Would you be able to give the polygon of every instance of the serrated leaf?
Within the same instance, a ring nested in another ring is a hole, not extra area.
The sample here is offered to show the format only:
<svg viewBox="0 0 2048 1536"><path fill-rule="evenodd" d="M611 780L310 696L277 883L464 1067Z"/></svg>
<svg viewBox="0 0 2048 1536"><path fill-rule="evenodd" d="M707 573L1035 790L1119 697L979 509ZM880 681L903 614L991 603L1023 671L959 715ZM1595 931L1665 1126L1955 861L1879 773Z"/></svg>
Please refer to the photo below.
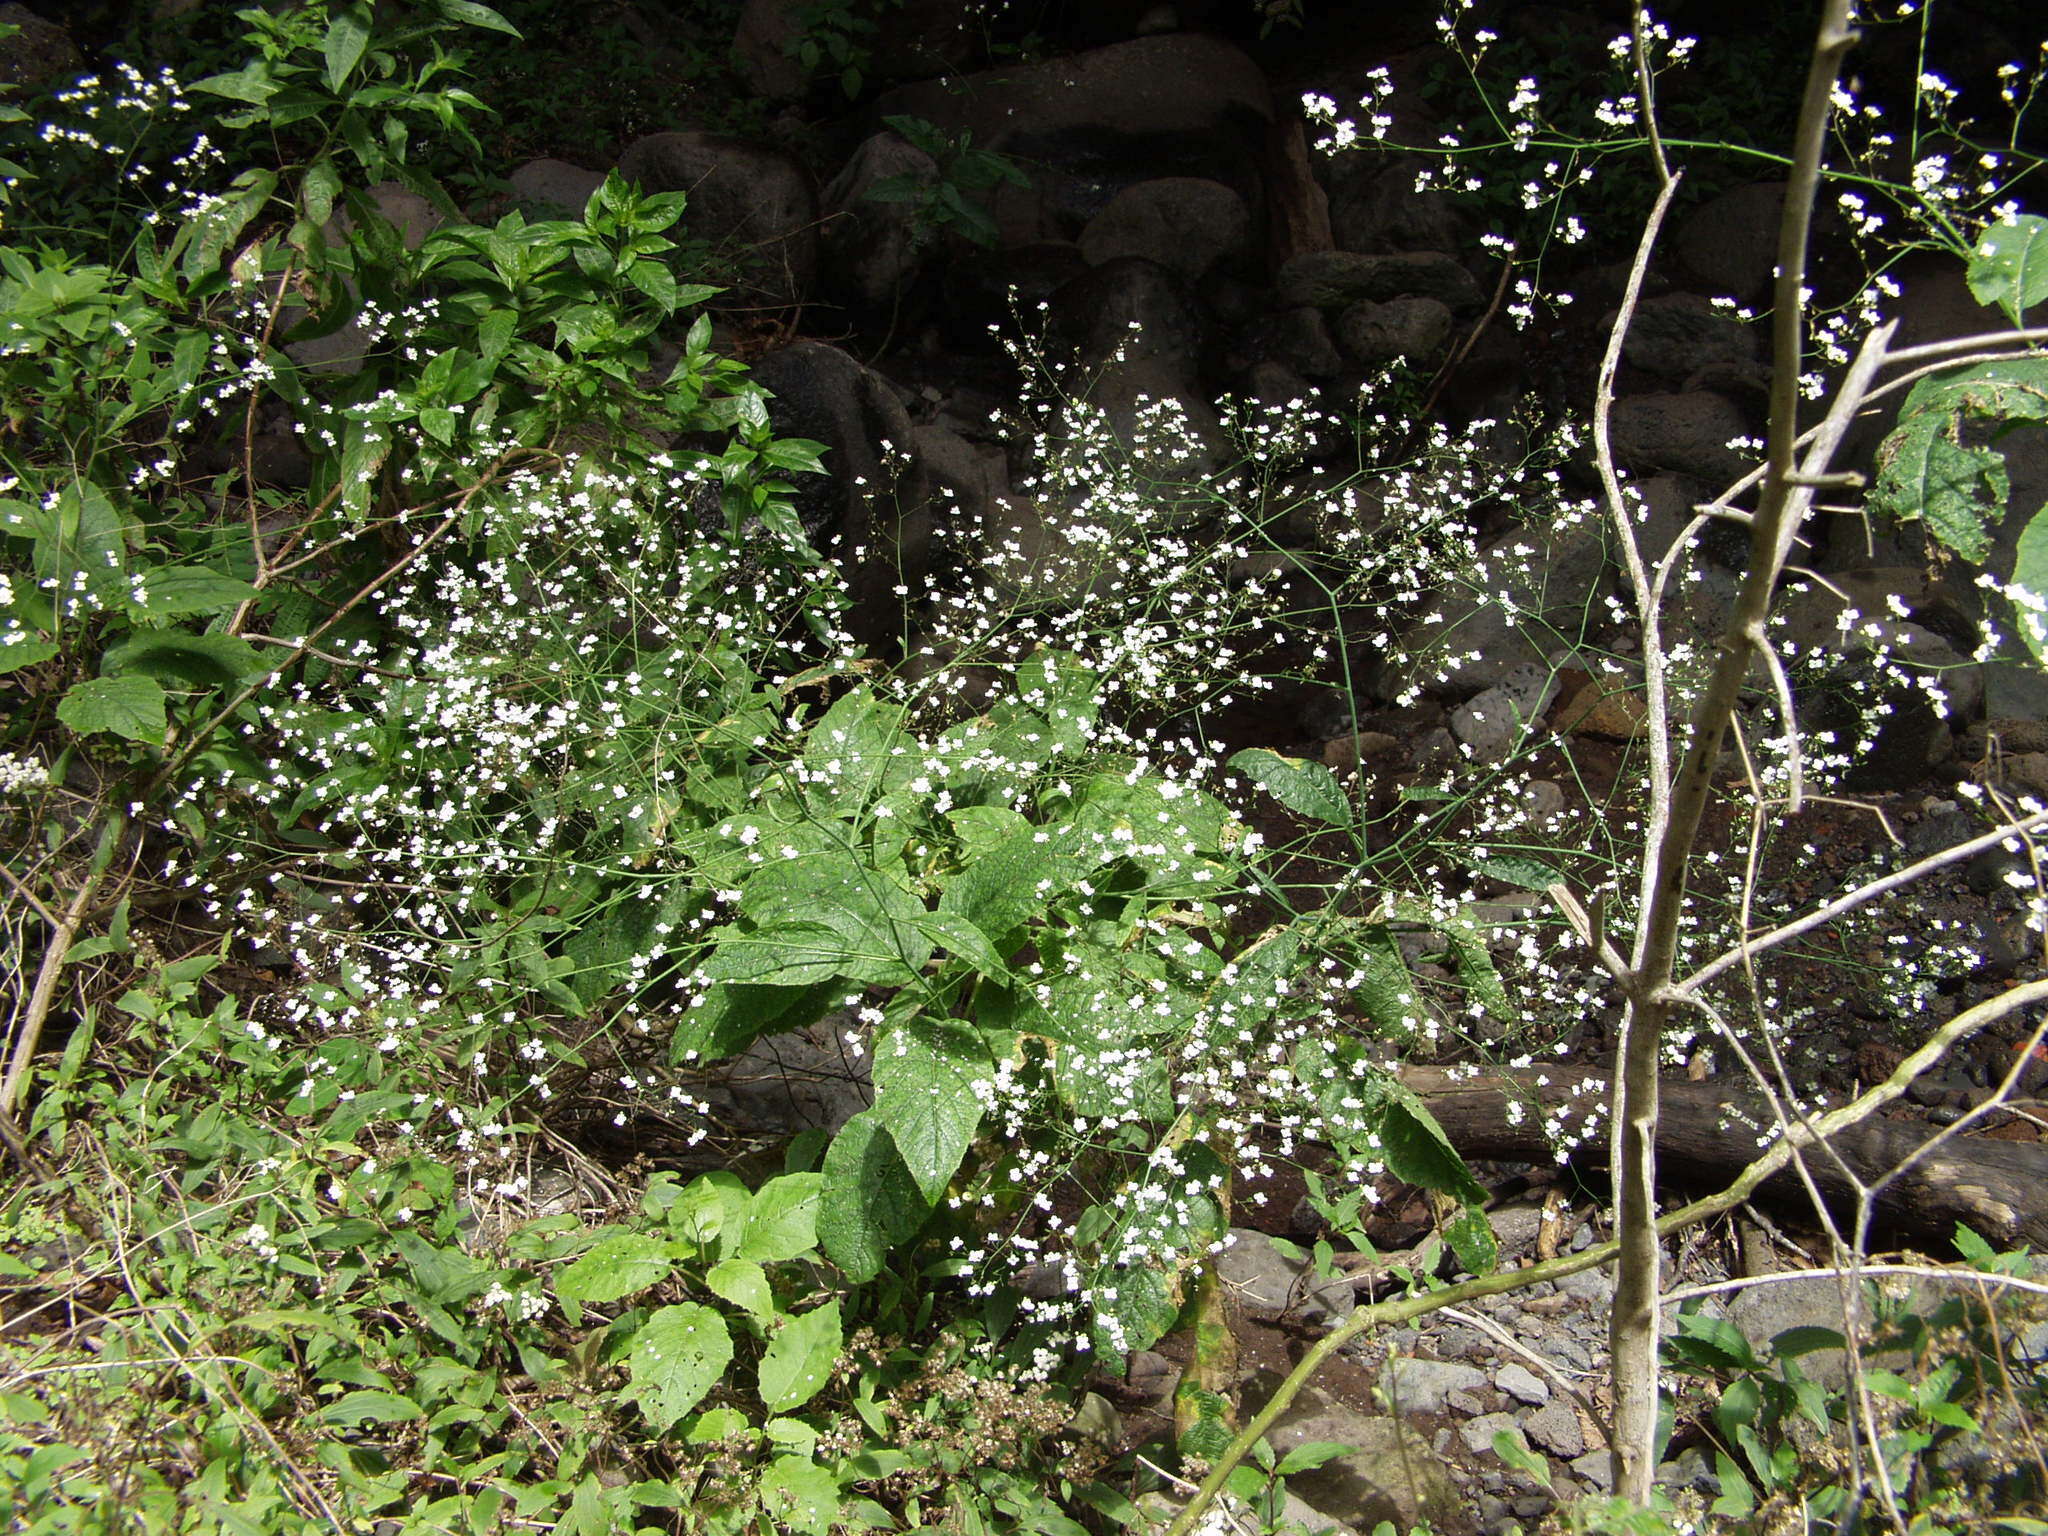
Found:
<svg viewBox="0 0 2048 1536"><path fill-rule="evenodd" d="M974 1086L992 1073L987 1050L977 1029L958 1020L913 1015L877 1039L873 1053L873 1076L878 1091L874 1112L885 1125L928 1204L937 1201L946 1190L981 1122L984 1108Z"/></svg>
<svg viewBox="0 0 2048 1536"><path fill-rule="evenodd" d="M840 1509L837 1483L829 1471L806 1456L786 1455L778 1458L761 1474L757 1496L777 1530L807 1533L811 1536L826 1536L839 1518Z"/></svg>
<svg viewBox="0 0 2048 1536"><path fill-rule="evenodd" d="M754 1192L747 1209L745 1230L738 1251L740 1257L764 1263L786 1262L804 1256L816 1246L818 1215L824 1183L823 1173L809 1172L779 1175Z"/></svg>
<svg viewBox="0 0 2048 1536"><path fill-rule="evenodd" d="M732 1357L732 1344L723 1318L715 1310L692 1302L664 1307L653 1313L634 1336L628 1360L630 1385L623 1395L638 1402L645 1417L659 1431L666 1431L691 1410L724 1375Z"/></svg>
<svg viewBox="0 0 2048 1536"><path fill-rule="evenodd" d="M585 1303L609 1303L649 1287L668 1277L673 1267L667 1243L643 1234L623 1233L604 1239L561 1272L555 1279L555 1292L562 1299Z"/></svg>
<svg viewBox="0 0 2048 1536"><path fill-rule="evenodd" d="M736 1305L757 1318L765 1320L775 1315L774 1295L760 1263L734 1258L721 1261L705 1273L705 1286L716 1295Z"/></svg>
<svg viewBox="0 0 2048 1536"><path fill-rule="evenodd" d="M1899 519L1923 519L1936 539L1966 560L1978 563L1990 552L1991 539L1987 525L2002 516L2010 487L2003 457L1989 449L1963 446L1953 440L1947 419L1929 411L1902 422L1880 452L1884 463L1874 495L1878 506Z"/></svg>
<svg viewBox="0 0 2048 1536"><path fill-rule="evenodd" d="M824 1155L822 1196L817 1223L819 1242L826 1255L856 1284L873 1280L897 1246L915 1234L927 1218L929 1208L887 1129L872 1109L854 1117L841 1129Z"/></svg>
<svg viewBox="0 0 2048 1536"><path fill-rule="evenodd" d="M839 1301L835 1299L792 1318L774 1335L759 1364L759 1396L771 1412L786 1412L801 1406L828 1384L843 1342Z"/></svg>
<svg viewBox="0 0 2048 1536"><path fill-rule="evenodd" d="M802 933L803 965L836 964L836 976L876 985L903 985L913 981L931 952L931 943L918 931L917 920L926 912L923 904L902 880L843 851L807 853L793 859L774 857L748 880L742 891L741 913L761 931L787 929ZM836 944L817 937L819 928L836 935Z"/></svg>
<svg viewBox="0 0 2048 1536"><path fill-rule="evenodd" d="M2035 215L2020 215L2010 223L1994 223L1985 230L1968 264L1968 282L1972 293L1980 303L2002 308L2017 326L2025 312L2048 299L2048 219Z"/></svg>
<svg viewBox="0 0 2048 1536"><path fill-rule="evenodd" d="M1347 825L1352 819L1351 805L1335 775L1323 764L1303 759L1287 757L1265 748L1242 750L1229 759L1229 767L1251 779L1287 808L1330 825Z"/></svg>
<svg viewBox="0 0 2048 1536"><path fill-rule="evenodd" d="M941 911L960 914L991 939L1001 939L1026 921L1044 912L1049 903L1090 866L1073 852L1066 839L1024 823L970 861L964 869L947 883L939 901Z"/></svg>
<svg viewBox="0 0 2048 1536"><path fill-rule="evenodd" d="M683 1013L671 1041L670 1058L673 1064L687 1060L715 1062L740 1053L771 1028L796 1029L812 1023L834 1004L841 991L813 986L719 983L705 989L700 1001Z"/></svg>
<svg viewBox="0 0 2048 1536"><path fill-rule="evenodd" d="M160 685L145 676L92 678L73 685L57 705L57 718L78 736L107 733L149 745L162 746L166 738L166 697Z"/></svg>
<svg viewBox="0 0 2048 1536"><path fill-rule="evenodd" d="M1093 1288L1100 1309L1093 1330L1096 1347L1105 1357L1113 1357L1129 1350L1149 1348L1171 1331L1179 1316L1179 1301L1167 1276L1153 1267L1136 1267L1118 1271Z"/></svg>

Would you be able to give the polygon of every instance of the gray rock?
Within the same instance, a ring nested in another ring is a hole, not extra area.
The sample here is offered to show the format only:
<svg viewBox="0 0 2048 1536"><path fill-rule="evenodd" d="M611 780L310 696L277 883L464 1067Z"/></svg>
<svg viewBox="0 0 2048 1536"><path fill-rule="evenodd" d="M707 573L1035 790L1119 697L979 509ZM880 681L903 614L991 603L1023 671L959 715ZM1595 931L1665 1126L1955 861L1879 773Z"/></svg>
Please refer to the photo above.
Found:
<svg viewBox="0 0 2048 1536"><path fill-rule="evenodd" d="M1243 198L1233 189L1217 181L1196 177L1167 177L1138 183L1120 192L1080 231L1079 244L1091 266L1123 256L1141 256L1171 270L1188 283L1196 282L1214 266L1248 249L1252 218Z"/></svg>
<svg viewBox="0 0 2048 1536"><path fill-rule="evenodd" d="M1512 1413L1499 1412L1482 1415L1456 1426L1458 1435L1468 1451L1475 1455L1492 1454L1495 1434L1505 1432L1514 1435L1518 1429L1517 1417Z"/></svg>
<svg viewBox="0 0 2048 1536"><path fill-rule="evenodd" d="M1482 1389L1488 1384L1485 1372L1471 1365L1458 1362L1420 1359L1396 1355L1387 1360L1381 1372L1380 1386L1391 1407L1401 1413L1436 1413L1444 1410L1450 1392Z"/></svg>
<svg viewBox="0 0 2048 1536"><path fill-rule="evenodd" d="M1450 1392L1445 1399L1446 1405L1451 1411L1468 1416L1476 1416L1487 1412L1487 1404L1475 1393L1461 1389Z"/></svg>
<svg viewBox="0 0 2048 1536"><path fill-rule="evenodd" d="M724 135L701 132L669 132L645 136L627 147L620 157L619 171L648 192L684 191L690 200L684 229L691 238L707 241L719 255L738 263L747 281L728 290L723 302L789 304L802 300L818 268L819 197L808 171L793 157L776 148Z"/></svg>
<svg viewBox="0 0 2048 1536"><path fill-rule="evenodd" d="M1529 1440L1539 1448L1567 1460L1582 1454L1586 1448L1584 1433L1577 1412L1566 1402L1550 1402L1524 1417L1522 1427Z"/></svg>
<svg viewBox="0 0 2048 1536"><path fill-rule="evenodd" d="M1286 1317L1314 1324L1329 1324L1348 1316L1355 1307L1355 1294L1346 1276L1324 1280L1315 1275L1311 1264L1282 1255L1267 1236L1252 1229L1232 1228L1233 1243L1216 1259L1216 1272L1228 1295L1253 1319L1271 1321Z"/></svg>
<svg viewBox="0 0 2048 1536"><path fill-rule="evenodd" d="M375 213L394 227L407 251L417 251L431 233L444 223L443 215L427 199L396 182L382 182L368 188L368 198ZM358 322L352 321L332 333L288 345L285 351L296 361L312 371L351 374L359 372L372 340ZM339 243L353 226L353 218L338 207L323 231L330 244ZM281 317L281 329L296 323L303 313L288 304Z"/></svg>
<svg viewBox="0 0 2048 1536"><path fill-rule="evenodd" d="M1450 724L1451 731L1469 751L1472 761L1490 764L1505 761L1529 734L1530 722L1517 708L1509 692L1499 685L1487 689L1453 712Z"/></svg>
<svg viewBox="0 0 2048 1536"><path fill-rule="evenodd" d="M888 381L838 349L821 342L803 341L760 356L753 364L752 377L774 394L769 413L777 434L825 443L830 474L794 476L796 509L808 532L829 542L835 537L853 601L846 625L862 642L881 648L901 633L902 601L891 590L900 582L917 591L929 566L931 529L928 474L912 453L913 433L908 413Z"/></svg>
<svg viewBox="0 0 2048 1536"><path fill-rule="evenodd" d="M1612 1491L1612 1470L1610 1453L1605 1450L1584 1453L1570 1462L1570 1471L1577 1477L1601 1493Z"/></svg>
<svg viewBox="0 0 2048 1536"><path fill-rule="evenodd" d="M1592 1300L1604 1306L1611 1299L1613 1292L1613 1279L1603 1268L1592 1268L1561 1277L1556 1282L1560 1290L1568 1294Z"/></svg>
<svg viewBox="0 0 2048 1536"><path fill-rule="evenodd" d="M820 195L824 221L821 238L824 277L833 291L852 304L878 310L891 305L914 277L930 240L917 226L915 204L908 201L870 201L867 194L881 181L902 177L933 183L939 178L939 168L930 155L893 132L883 132L866 139Z"/></svg>
<svg viewBox="0 0 2048 1536"><path fill-rule="evenodd" d="M1727 1317L1759 1351L1777 1336L1794 1327L1819 1327L1847 1335L1840 1283L1834 1276L1823 1274L1808 1278L1747 1287L1727 1304ZM1798 1360L1804 1375L1830 1389L1841 1388L1847 1380L1846 1352L1842 1349L1826 1349L1799 1355ZM1866 1363L1897 1371L1905 1365L1906 1355L1865 1355Z"/></svg>
<svg viewBox="0 0 2048 1536"><path fill-rule="evenodd" d="M1469 248L1471 237L1469 222L1447 194L1415 191L1416 172L1422 161L1396 160L1377 176L1352 175L1341 178L1331 193L1330 220L1336 243L1343 250L1372 254L1422 250L1451 251Z"/></svg>
<svg viewBox="0 0 2048 1536"><path fill-rule="evenodd" d="M1439 299L1428 297L1406 297L1379 303L1367 301L1345 308L1337 323L1338 340L1355 359L1371 367L1406 358L1420 363L1433 357L1449 338L1453 324L1452 310Z"/></svg>
<svg viewBox="0 0 2048 1536"><path fill-rule="evenodd" d="M0 6L0 25L10 25L20 30L0 43L0 84L18 87L37 87L80 72L85 66L83 56L65 28L35 13L27 5L11 2Z"/></svg>
<svg viewBox="0 0 2048 1536"><path fill-rule="evenodd" d="M1499 1389L1521 1402L1539 1406L1549 1403L1551 1388L1547 1381L1518 1362L1510 1362L1495 1373L1494 1383Z"/></svg>
<svg viewBox="0 0 2048 1536"><path fill-rule="evenodd" d="M838 1012L808 1027L763 1037L738 1056L717 1066L715 1079L701 1091L720 1113L722 1122L761 1137L786 1136L813 1127L835 1132L873 1101L867 1057L849 1052L843 1037L851 1017Z"/></svg>
<svg viewBox="0 0 2048 1536"><path fill-rule="evenodd" d="M1675 293L1644 301L1634 314L1625 343L1626 360L1650 372L1681 381L1703 368L1754 364L1760 350L1756 331L1699 294Z"/></svg>
<svg viewBox="0 0 2048 1536"><path fill-rule="evenodd" d="M1289 1478L1289 1487L1317 1509L1336 1512L1357 1529L1370 1530L1384 1519L1404 1531L1426 1522L1442 1529L1454 1525L1464 1504L1443 1462L1419 1433L1394 1418L1366 1414L1337 1402L1312 1385L1298 1397L1268 1435L1275 1451L1281 1455L1301 1444L1318 1441L1350 1445L1356 1449L1310 1471ZM1265 1401L1280 1378L1264 1371L1246 1387L1246 1413Z"/></svg>
<svg viewBox="0 0 2048 1536"><path fill-rule="evenodd" d="M605 182L606 175L556 159L542 158L525 162L513 170L508 178L513 197L519 202L537 210L538 217L581 219L590 198Z"/></svg>
<svg viewBox="0 0 2048 1536"><path fill-rule="evenodd" d="M1765 297L1771 285L1776 263L1776 244L1785 188L1783 183L1758 183L1733 189L1707 202L1685 219L1677 231L1673 248L1688 269L1711 293L1733 297L1745 303Z"/></svg>
<svg viewBox="0 0 2048 1536"><path fill-rule="evenodd" d="M1611 434L1617 460L1623 468L1643 475L1669 470L1697 477L1718 488L1735 480L1757 460L1755 450L1729 448L1729 441L1751 435L1752 429L1743 412L1729 399L1712 391L1696 390L1679 393L1634 395L1617 401L1611 419Z"/></svg>
<svg viewBox="0 0 2048 1536"><path fill-rule="evenodd" d="M1407 252L1374 256L1348 251L1306 252L1289 260L1276 275L1275 285L1281 304L1336 308L1364 301L1383 302L1397 298L1420 297L1436 299L1451 310L1474 309L1485 301L1477 280L1452 256L1439 252Z"/></svg>
<svg viewBox="0 0 2048 1536"><path fill-rule="evenodd" d="M1343 368L1343 359L1334 342L1320 309L1299 305L1256 318L1242 328L1236 338L1234 357L1247 367L1272 362L1309 379L1329 380Z"/></svg>

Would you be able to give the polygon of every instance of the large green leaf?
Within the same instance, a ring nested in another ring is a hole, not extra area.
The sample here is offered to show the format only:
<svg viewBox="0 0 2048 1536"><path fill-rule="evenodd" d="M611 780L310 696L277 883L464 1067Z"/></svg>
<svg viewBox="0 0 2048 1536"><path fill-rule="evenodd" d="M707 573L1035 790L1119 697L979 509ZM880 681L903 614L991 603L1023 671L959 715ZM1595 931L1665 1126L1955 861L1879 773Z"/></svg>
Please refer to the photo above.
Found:
<svg viewBox="0 0 2048 1536"><path fill-rule="evenodd" d="M801 1028L821 1017L843 995L843 987L793 986L720 982L705 989L699 1001L684 1013L671 1039L670 1061L716 1062L743 1051L769 1029L787 1030Z"/></svg>
<svg viewBox="0 0 2048 1536"><path fill-rule="evenodd" d="M109 733L149 745L162 746L166 738L166 698L163 690L154 680L141 676L91 678L73 685L57 705L57 719L78 735Z"/></svg>
<svg viewBox="0 0 2048 1536"><path fill-rule="evenodd" d="M2012 583L2028 595L2028 601L2021 605L2018 626L2022 637L2039 661L2048 666L2048 505L2044 505L2032 518L2018 541Z"/></svg>
<svg viewBox="0 0 2048 1536"><path fill-rule="evenodd" d="M818 1172L783 1174L768 1181L752 1195L746 1214L745 1231L737 1252L740 1257L764 1263L784 1262L802 1257L815 1247L824 1176Z"/></svg>
<svg viewBox="0 0 2048 1536"><path fill-rule="evenodd" d="M1988 449L1962 445L1953 438L1950 420L1930 411L1905 421L1885 444L1876 497L1880 505L1902 519L1920 518L1941 543L1970 562L1982 561L1989 552L1991 540L1987 525L2001 517L2010 488L2003 457Z"/></svg>
<svg viewBox="0 0 2048 1536"><path fill-rule="evenodd" d="M960 914L993 940L1001 940L1023 923L1044 912L1049 903L1094 864L1080 856L1060 832L1025 824L1015 829L993 846L973 857L963 870L947 882L940 899L940 910Z"/></svg>
<svg viewBox="0 0 2048 1536"><path fill-rule="evenodd" d="M787 1455L778 1458L760 1476L758 1496L776 1530L805 1533L809 1536L826 1536L838 1520L840 1508L837 1484L830 1471L807 1456Z"/></svg>
<svg viewBox="0 0 2048 1536"><path fill-rule="evenodd" d="M1471 1204L1483 1201L1485 1194L1442 1128L1419 1098L1396 1083L1380 1083L1379 1133L1387 1167L1397 1177L1429 1189L1455 1195Z"/></svg>
<svg viewBox="0 0 2048 1536"><path fill-rule="evenodd" d="M788 1320L770 1342L759 1364L759 1396L771 1412L786 1412L801 1406L827 1385L843 1342L839 1301L835 1299Z"/></svg>
<svg viewBox="0 0 2048 1536"><path fill-rule="evenodd" d="M872 1069L878 1092L874 1112L885 1125L928 1204L938 1201L958 1167L984 1115L976 1087L993 1073L987 1049L978 1030L960 1020L911 1015L875 1040Z"/></svg>
<svg viewBox="0 0 2048 1536"><path fill-rule="evenodd" d="M1149 1348L1174 1327L1180 1308L1170 1279L1154 1267L1140 1266L1114 1271L1092 1288L1098 1300L1098 1312L1092 1330L1098 1355L1104 1358L1120 1358L1126 1351Z"/></svg>
<svg viewBox="0 0 2048 1536"><path fill-rule="evenodd" d="M1352 808L1338 780L1327 766L1309 760L1287 757L1265 748L1242 750L1229 759L1229 766L1254 781L1288 809L1328 824L1344 825L1352 821Z"/></svg>
<svg viewBox="0 0 2048 1536"><path fill-rule="evenodd" d="M668 1244L645 1234L621 1233L602 1240L555 1277L555 1292L562 1299L578 1302L605 1304L645 1289L667 1278L673 1267Z"/></svg>
<svg viewBox="0 0 2048 1536"><path fill-rule="evenodd" d="M205 688L231 683L264 670L265 664L251 644L235 636L174 630L145 630L108 649L101 666L110 676L144 675L162 682Z"/></svg>
<svg viewBox="0 0 2048 1536"><path fill-rule="evenodd" d="M873 1109L852 1118L835 1137L823 1162L824 1181L817 1223L819 1242L827 1256L855 1283L864 1283L877 1277L893 1249L916 1233L927 1218L929 1208L888 1130Z"/></svg>
<svg viewBox="0 0 2048 1536"><path fill-rule="evenodd" d="M933 948L917 926L925 906L899 876L864 864L853 851L840 850L774 859L760 867L744 886L740 910L758 935L783 930L802 936L792 942L802 965L836 964L839 977L874 985L904 985L914 980Z"/></svg>
<svg viewBox="0 0 2048 1536"><path fill-rule="evenodd" d="M858 688L839 699L808 731L803 757L810 793L844 814L854 813L916 775L919 769L915 743L905 730L903 708L876 699L866 688Z"/></svg>
<svg viewBox="0 0 2048 1536"><path fill-rule="evenodd" d="M2048 300L2048 219L2035 215L2019 215L2009 223L1994 223L1983 232L1968 267L1968 284L1978 302L2000 308L2018 325L2025 311Z"/></svg>
<svg viewBox="0 0 2048 1536"><path fill-rule="evenodd" d="M630 1385L623 1395L638 1402L644 1415L658 1431L665 1431L692 1409L723 1376L732 1358L732 1346L725 1322L715 1310L699 1304L687 1303L664 1307L654 1312L635 1334L629 1356Z"/></svg>
<svg viewBox="0 0 2048 1536"><path fill-rule="evenodd" d="M260 594L252 584L202 565L157 566L143 573L141 599L130 606L134 614L157 617L223 613Z"/></svg>

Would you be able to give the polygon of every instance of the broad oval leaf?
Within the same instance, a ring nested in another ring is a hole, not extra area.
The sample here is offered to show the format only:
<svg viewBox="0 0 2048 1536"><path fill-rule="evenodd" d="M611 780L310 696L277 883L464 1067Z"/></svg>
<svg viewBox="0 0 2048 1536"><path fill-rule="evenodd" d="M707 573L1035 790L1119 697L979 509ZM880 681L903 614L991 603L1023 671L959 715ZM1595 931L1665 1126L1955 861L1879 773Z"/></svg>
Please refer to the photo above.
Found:
<svg viewBox="0 0 2048 1536"><path fill-rule="evenodd" d="M790 1319L771 1341L759 1364L759 1393L764 1405L774 1412L791 1411L811 1399L828 1383L843 1342L839 1301L835 1299Z"/></svg>
<svg viewBox="0 0 2048 1536"><path fill-rule="evenodd" d="M74 685L57 704L58 720L78 735L109 733L149 745L163 746L166 736L165 692L155 681L143 676L89 678Z"/></svg>
<svg viewBox="0 0 2048 1536"><path fill-rule="evenodd" d="M817 1243L817 1222L824 1180L822 1173L810 1172L781 1175L767 1182L753 1195L747 1210L745 1230L737 1256L764 1264L794 1260L811 1252Z"/></svg>
<svg viewBox="0 0 2048 1536"><path fill-rule="evenodd" d="M2025 311L2048 300L2048 219L2035 215L2019 215L2009 223L1994 223L1985 230L1968 265L1968 284L1979 303L2000 307L2017 325Z"/></svg>
<svg viewBox="0 0 2048 1536"><path fill-rule="evenodd" d="M958 1020L916 1016L905 1019L875 1042L873 1072L878 1092L874 1111L883 1121L928 1204L942 1196L981 1123L983 1107L975 1085L992 1073L987 1050L977 1029Z"/></svg>
<svg viewBox="0 0 2048 1536"><path fill-rule="evenodd" d="M1283 805L1297 813L1334 825L1348 824L1352 818L1351 805L1335 775L1323 764L1287 756L1262 748L1242 750L1229 759L1229 767L1252 779Z"/></svg>
<svg viewBox="0 0 2048 1536"><path fill-rule="evenodd" d="M617 1300L658 1283L669 1275L673 1267L667 1243L643 1234L625 1233L604 1239L561 1272L554 1281L557 1297L575 1302L600 1304Z"/></svg>
<svg viewBox="0 0 2048 1536"><path fill-rule="evenodd" d="M801 1532L811 1536L824 1536L838 1520L840 1509L837 1483L830 1471L807 1456L787 1455L778 1458L761 1474L757 1496L778 1530Z"/></svg>
<svg viewBox="0 0 2048 1536"><path fill-rule="evenodd" d="M658 1431L666 1431L693 1408L723 1376L732 1358L732 1345L724 1320L715 1310L699 1304L687 1303L659 1308L635 1334L628 1362L631 1383L625 1395L639 1402L643 1414Z"/></svg>
<svg viewBox="0 0 2048 1536"><path fill-rule="evenodd" d="M817 1222L819 1242L826 1255L856 1284L874 1280L895 1248L916 1233L930 1210L890 1134L873 1109L851 1119L833 1140L824 1158L822 1199Z"/></svg>

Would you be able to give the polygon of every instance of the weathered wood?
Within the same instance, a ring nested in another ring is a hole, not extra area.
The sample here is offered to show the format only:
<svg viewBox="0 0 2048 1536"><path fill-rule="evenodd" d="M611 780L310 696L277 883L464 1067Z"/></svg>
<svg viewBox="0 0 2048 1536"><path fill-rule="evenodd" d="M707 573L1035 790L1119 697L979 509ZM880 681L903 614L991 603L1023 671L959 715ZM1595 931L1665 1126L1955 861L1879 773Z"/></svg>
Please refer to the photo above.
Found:
<svg viewBox="0 0 2048 1536"><path fill-rule="evenodd" d="M1959 1221L1997 1245L2048 1249L2048 1145L1964 1135L1949 1138L1920 1156L1937 1132L1927 1124L1879 1117L1834 1138L1832 1153L1810 1153L1805 1161L1814 1182L1839 1216L1853 1215L1857 1180L1869 1184L1904 1166L1882 1187L1875 1224L1879 1230L1911 1239L1944 1256ZM1578 1137L1571 1164L1580 1169L1604 1168L1609 1151L1605 1111L1607 1080L1603 1074L1574 1068L1518 1069L1462 1079L1436 1068L1407 1068L1402 1083L1422 1098L1463 1156L1482 1159L1547 1160L1553 1156L1552 1129L1561 1122ZM1665 1080L1661 1086L1657 1154L1660 1182L1701 1191L1724 1185L1762 1150L1771 1119L1760 1098L1734 1081ZM1811 1216L1811 1201L1796 1172L1786 1171L1763 1185L1760 1199Z"/></svg>

